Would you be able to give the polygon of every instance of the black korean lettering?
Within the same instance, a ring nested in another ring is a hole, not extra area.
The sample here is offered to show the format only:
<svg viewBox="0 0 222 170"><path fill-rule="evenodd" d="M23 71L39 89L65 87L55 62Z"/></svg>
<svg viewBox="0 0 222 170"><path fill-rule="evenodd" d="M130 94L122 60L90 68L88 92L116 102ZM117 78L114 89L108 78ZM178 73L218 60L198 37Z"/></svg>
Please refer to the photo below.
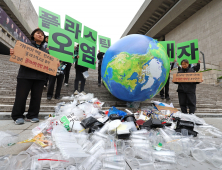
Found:
<svg viewBox="0 0 222 170"><path fill-rule="evenodd" d="M53 41L61 47L59 48L57 48L50 46L49 47L50 50L56 51L69 55L73 55L73 52L65 51L64 47L65 48L66 47L70 47L72 44L72 40L66 35L62 33L54 33L52 36ZM68 41L67 43L63 43L58 41L58 37L61 36L67 39Z"/></svg>
<svg viewBox="0 0 222 170"><path fill-rule="evenodd" d="M180 58L184 55L186 55L188 58L190 55L186 50L186 48L189 48L189 45L185 46L184 46L177 48L180 50L181 49L182 50L179 56L177 57Z"/></svg>
<svg viewBox="0 0 222 170"><path fill-rule="evenodd" d="M90 64L94 65L95 61L95 58L84 53L83 52L83 56L82 61L83 61Z"/></svg>
<svg viewBox="0 0 222 170"><path fill-rule="evenodd" d="M94 47L90 47L85 43L81 43L80 47L81 49L84 53L88 53L92 55L94 58L95 56L95 47L93 46ZM88 48L85 50L84 47Z"/></svg>
<svg viewBox="0 0 222 170"><path fill-rule="evenodd" d="M66 22L67 22L69 22L67 23L66 24L65 27L65 31L66 30L70 32L75 33L74 31L69 28L75 29L74 28L75 23L67 19L66 18ZM68 24L69 23L70 23L70 25Z"/></svg>
<svg viewBox="0 0 222 170"><path fill-rule="evenodd" d="M84 35L85 39L86 38L90 37L93 41L97 41L96 40L93 36L91 30L88 35Z"/></svg>
<svg viewBox="0 0 222 170"><path fill-rule="evenodd" d="M195 52L198 51L198 48L195 48L195 43L191 43L191 59L194 60L196 59Z"/></svg>
<svg viewBox="0 0 222 170"><path fill-rule="evenodd" d="M106 41L106 39L100 38L100 42L101 46L105 48L109 48L110 46L110 41L109 39L107 44Z"/></svg>
<svg viewBox="0 0 222 170"><path fill-rule="evenodd" d="M60 24L58 20L59 18L58 17L46 12L47 11L42 11L42 15L40 17L42 20L42 26L49 29L50 27L50 25L54 25L54 26L58 27Z"/></svg>
<svg viewBox="0 0 222 170"><path fill-rule="evenodd" d="M68 22L71 24L69 25L70 24L66 23L65 27L65 31L66 30L70 32L75 33L75 39L78 39L79 33L81 33L81 32L80 28L79 30L80 26L77 22L76 24L76 28L75 25L75 23L67 19L66 20L67 23ZM75 31L74 31L70 29L75 29Z"/></svg>
<svg viewBox="0 0 222 170"><path fill-rule="evenodd" d="M167 53L169 58L174 58L175 53L174 50L175 50L174 47L174 43L169 43L171 44L167 44Z"/></svg>

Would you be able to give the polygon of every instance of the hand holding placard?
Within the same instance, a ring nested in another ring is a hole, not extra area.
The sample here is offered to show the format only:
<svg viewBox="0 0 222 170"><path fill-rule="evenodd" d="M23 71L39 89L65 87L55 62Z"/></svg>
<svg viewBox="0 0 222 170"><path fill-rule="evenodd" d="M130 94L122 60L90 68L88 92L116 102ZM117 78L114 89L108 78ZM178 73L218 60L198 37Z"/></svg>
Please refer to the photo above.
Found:
<svg viewBox="0 0 222 170"><path fill-rule="evenodd" d="M27 67L55 76L56 76L56 74L58 67L59 60L56 58L42 51L20 41L17 41L15 46L14 49L10 49L10 56L11 54L10 61L13 62L14 62Z"/></svg>

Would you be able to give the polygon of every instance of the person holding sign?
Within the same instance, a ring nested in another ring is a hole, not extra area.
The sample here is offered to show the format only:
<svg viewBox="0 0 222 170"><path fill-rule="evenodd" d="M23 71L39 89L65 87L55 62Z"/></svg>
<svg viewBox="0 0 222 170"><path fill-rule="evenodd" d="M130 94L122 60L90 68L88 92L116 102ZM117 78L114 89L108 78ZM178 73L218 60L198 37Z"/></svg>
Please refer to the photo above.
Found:
<svg viewBox="0 0 222 170"><path fill-rule="evenodd" d="M99 51L101 50L97 51L100 52L97 54L98 64L98 85L100 88L101 84L101 68L103 57L105 53L101 52Z"/></svg>
<svg viewBox="0 0 222 170"><path fill-rule="evenodd" d="M83 72L88 71L88 68L80 65L78 64L79 54L79 44L78 44L74 51L74 58L78 60L75 62L76 76L74 86L74 93L75 95L79 93L78 91L78 87L79 81L81 81L80 92L84 92L84 88L86 80L83 75Z"/></svg>
<svg viewBox="0 0 222 170"><path fill-rule="evenodd" d="M18 74L17 79L17 83L15 100L11 116L17 125L24 124L24 120L25 116L23 115L25 111L26 103L27 98L30 91L31 91L31 96L29 108L28 113L26 116L26 121L31 121L32 123L39 122L38 116L40 108L41 99L43 90L47 75L46 73L35 70L21 65ZM45 36L44 32L41 29L37 28L31 34L31 43L26 43L29 45L46 53L48 53L48 51L43 47ZM10 49L10 55L14 55L14 49Z"/></svg>
<svg viewBox="0 0 222 170"><path fill-rule="evenodd" d="M178 84L178 88L177 90L178 94L179 102L181 108L181 112L183 113L187 113L187 107L188 105L190 115L192 112L193 114L195 113L196 105L196 84L198 84L198 82L186 82L182 83L174 82L174 80L172 80L173 83ZM189 61L186 59L185 59L181 61L182 69L177 73L190 73L195 72L194 69L189 67Z"/></svg>

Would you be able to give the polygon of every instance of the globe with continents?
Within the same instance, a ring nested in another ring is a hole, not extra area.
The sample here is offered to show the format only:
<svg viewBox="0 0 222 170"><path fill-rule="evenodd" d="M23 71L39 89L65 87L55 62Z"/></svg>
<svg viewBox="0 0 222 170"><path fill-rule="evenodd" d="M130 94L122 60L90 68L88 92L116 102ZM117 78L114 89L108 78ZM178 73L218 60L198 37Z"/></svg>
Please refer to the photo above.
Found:
<svg viewBox="0 0 222 170"><path fill-rule="evenodd" d="M170 62L166 51L162 45L156 40L144 35L134 34L122 38L110 47L106 52L103 59L101 71L102 79L104 84L111 94L120 99L126 101L130 102L139 101L143 101L151 98L155 96L164 86L167 81L169 75L170 67Z"/></svg>

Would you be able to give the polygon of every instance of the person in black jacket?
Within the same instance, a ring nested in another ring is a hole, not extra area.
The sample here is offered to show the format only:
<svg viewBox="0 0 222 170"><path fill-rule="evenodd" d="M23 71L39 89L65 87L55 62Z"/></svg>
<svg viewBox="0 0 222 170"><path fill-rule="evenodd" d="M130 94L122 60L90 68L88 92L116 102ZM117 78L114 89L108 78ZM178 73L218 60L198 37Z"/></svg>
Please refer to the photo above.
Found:
<svg viewBox="0 0 222 170"><path fill-rule="evenodd" d="M193 113L193 114L195 113L196 105L196 84L199 84L197 83L190 83L192 82L185 83L181 83L173 82L179 85L177 90L178 94L179 102L181 108L181 112L183 113L187 113L187 107L189 108L189 112L190 114ZM194 69L189 67L189 61L185 59L181 61L182 68L181 69L178 73L190 73L195 72Z"/></svg>
<svg viewBox="0 0 222 170"><path fill-rule="evenodd" d="M47 93L47 100L51 100L52 99L55 83L55 82L57 83L56 88L55 95L55 99L56 99L60 100L61 98L60 94L62 86L63 80L64 80L64 76L66 72L66 65L69 63L65 62L61 62L62 67L63 66L65 65L65 69L62 71L64 72L55 76L49 75L49 85Z"/></svg>
<svg viewBox="0 0 222 170"><path fill-rule="evenodd" d="M170 100L169 93L169 87L170 77L170 73L167 81L165 85L160 92L160 95L161 99L164 99L164 88L165 90L165 98L166 100ZM171 62L171 66L170 71L172 70L174 66L174 61L172 64Z"/></svg>
<svg viewBox="0 0 222 170"><path fill-rule="evenodd" d="M66 67L65 71L66 69L65 73L65 77L64 84L66 86L68 86L69 77L72 64L71 63L67 63Z"/></svg>
<svg viewBox="0 0 222 170"><path fill-rule="evenodd" d="M198 62L196 66L193 66L191 67L191 64L189 64L189 68L192 68L193 68L195 72L198 72L200 69L200 62L202 61L198 60ZM178 71L180 71L182 69L179 65L178 67ZM177 64L178 66L178 63Z"/></svg>
<svg viewBox="0 0 222 170"><path fill-rule="evenodd" d="M39 121L38 117L43 89L47 74L27 67L21 65L18 74L17 79L17 83L15 100L11 116L14 121L15 121L15 124L23 124L25 116L23 115L25 111L26 105L26 101L29 93L31 90L31 96L28 113L26 116L26 121L30 121L34 123ZM41 29L37 28L31 34L31 43L26 43L44 52L48 53L48 51L43 47L44 41L45 36L43 31ZM10 49L10 55L14 55L14 49Z"/></svg>
<svg viewBox="0 0 222 170"><path fill-rule="evenodd" d="M78 65L78 63L79 55L78 57L79 51L79 44L78 44L74 51L74 58L78 60L75 62L76 76L74 84L74 94L78 94L78 87L79 81L81 81L80 92L84 92L84 88L86 80L83 75L83 72L88 71L88 68L80 65Z"/></svg>
<svg viewBox="0 0 222 170"><path fill-rule="evenodd" d="M101 84L101 68L103 57L105 53L101 52L99 51L101 50L97 51L100 52L97 54L97 58L99 62L98 63L98 85L100 88Z"/></svg>

